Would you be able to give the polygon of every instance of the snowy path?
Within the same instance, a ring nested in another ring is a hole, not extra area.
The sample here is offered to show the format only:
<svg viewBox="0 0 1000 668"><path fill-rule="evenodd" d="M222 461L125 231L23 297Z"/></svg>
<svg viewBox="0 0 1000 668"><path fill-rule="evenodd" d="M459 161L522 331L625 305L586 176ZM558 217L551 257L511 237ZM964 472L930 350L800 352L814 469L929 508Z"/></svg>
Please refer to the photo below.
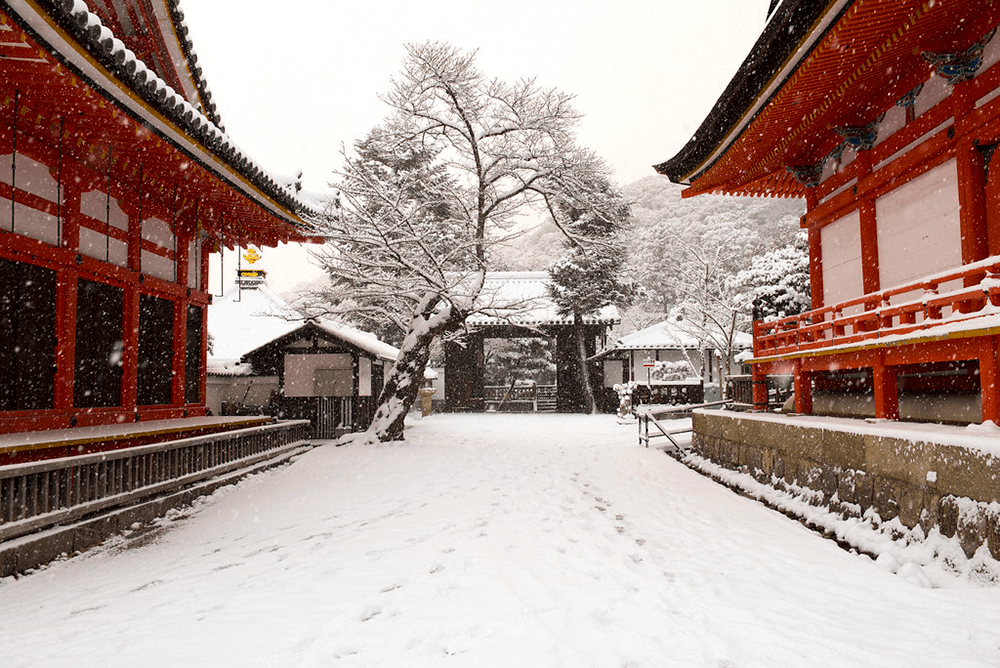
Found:
<svg viewBox="0 0 1000 668"><path fill-rule="evenodd" d="M1000 591L962 586L925 590L880 569L866 558L848 554L799 525L694 473L660 452L638 448L634 429L605 416L443 415L413 422L405 445L314 449L294 463L222 491L158 531L118 546L108 545L24 578L0 580L0 666L154 665L159 666L719 666L1000 666Z"/></svg>

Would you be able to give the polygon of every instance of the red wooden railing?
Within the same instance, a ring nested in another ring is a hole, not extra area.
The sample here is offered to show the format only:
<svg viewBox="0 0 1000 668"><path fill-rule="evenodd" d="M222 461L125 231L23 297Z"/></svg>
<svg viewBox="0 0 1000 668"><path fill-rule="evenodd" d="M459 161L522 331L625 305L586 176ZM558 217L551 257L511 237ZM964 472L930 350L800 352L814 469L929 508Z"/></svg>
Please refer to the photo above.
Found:
<svg viewBox="0 0 1000 668"><path fill-rule="evenodd" d="M907 334L915 331L1000 313L992 307L1000 307L1000 258L994 257L953 270L932 275L916 282L869 294L840 303L779 320L754 322L754 355L759 358L844 345L863 341ZM892 298L920 291L920 297L892 304ZM960 281L962 287L939 292L941 285Z"/></svg>

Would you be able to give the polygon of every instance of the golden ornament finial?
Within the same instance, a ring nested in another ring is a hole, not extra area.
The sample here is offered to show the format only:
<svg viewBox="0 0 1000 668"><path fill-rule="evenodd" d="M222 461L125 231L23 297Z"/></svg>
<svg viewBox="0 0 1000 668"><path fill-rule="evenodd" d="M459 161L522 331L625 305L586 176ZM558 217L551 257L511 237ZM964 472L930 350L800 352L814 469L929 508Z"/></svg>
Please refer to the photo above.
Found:
<svg viewBox="0 0 1000 668"><path fill-rule="evenodd" d="M262 258L262 257L254 247L250 247L247 252L242 257L248 261L251 265L255 263Z"/></svg>

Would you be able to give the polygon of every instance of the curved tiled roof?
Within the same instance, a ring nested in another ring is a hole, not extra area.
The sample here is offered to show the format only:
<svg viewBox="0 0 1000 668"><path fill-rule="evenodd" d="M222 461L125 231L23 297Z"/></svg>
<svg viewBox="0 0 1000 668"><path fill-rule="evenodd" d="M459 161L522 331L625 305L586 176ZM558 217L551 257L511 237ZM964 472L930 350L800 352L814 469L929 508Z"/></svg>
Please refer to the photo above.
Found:
<svg viewBox="0 0 1000 668"><path fill-rule="evenodd" d="M821 16L836 4L838 0L785 0L771 17L775 7L770 7L768 24L748 56L719 99L711 112L694 135L678 154L663 163L653 166L656 171L667 176L673 183L684 183L694 180L709 167L712 154L745 116L748 110L800 47Z"/></svg>
<svg viewBox="0 0 1000 668"><path fill-rule="evenodd" d="M188 35L189 31L185 21L184 14L179 5L179 0L166 0L181 48L188 62L189 71L194 82L201 102L202 110L212 123L224 131L225 129L215 104L212 100L212 94L205 79L202 75L202 68L197 64L198 56Z"/></svg>
<svg viewBox="0 0 1000 668"><path fill-rule="evenodd" d="M243 151L224 131L199 67L183 21L183 15L176 0L169 0L172 11L176 14L178 36L187 57L205 109L203 113L172 88L118 39L88 7L83 0L50 0L51 14L93 57L146 102L221 159L278 204L297 214L317 215L319 210L297 197L288 187L276 180Z"/></svg>
<svg viewBox="0 0 1000 668"><path fill-rule="evenodd" d="M808 189L804 168L814 168L844 144L844 130L871 125L935 73L927 56L961 53L987 42L1000 22L1000 4L979 0L783 0L742 66L691 140L676 156L654 168L675 182L688 184L684 197L710 192L771 197L806 197Z"/></svg>

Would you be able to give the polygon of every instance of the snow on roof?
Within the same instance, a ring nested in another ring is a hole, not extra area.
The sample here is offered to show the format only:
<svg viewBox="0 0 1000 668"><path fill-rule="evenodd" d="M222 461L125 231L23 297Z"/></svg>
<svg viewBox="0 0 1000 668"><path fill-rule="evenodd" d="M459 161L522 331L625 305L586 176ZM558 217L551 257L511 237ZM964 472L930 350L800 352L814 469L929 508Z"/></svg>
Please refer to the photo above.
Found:
<svg viewBox="0 0 1000 668"><path fill-rule="evenodd" d="M250 373L249 365L238 363L243 356L284 336L306 325L307 320L302 314L290 306L265 285L252 289L234 287L227 290L221 298L217 297L209 307L208 326L213 339L207 370L214 375L245 375ZM373 334L330 320L313 318L308 321L322 330L383 360L394 361L398 354L398 349L381 341Z"/></svg>
<svg viewBox="0 0 1000 668"><path fill-rule="evenodd" d="M216 297L208 310L208 326L212 339L212 351L209 357L210 362L237 362L244 354L261 346L304 325L304 317L292 308L264 284L254 289L241 289L237 286L228 289L222 297Z"/></svg>
<svg viewBox="0 0 1000 668"><path fill-rule="evenodd" d="M613 350L666 350L686 348L694 349L699 347L699 339L690 333L691 328L684 320L668 319L645 328L623 336L604 352L609 352ZM735 345L739 348L752 348L752 336L742 332L737 332L734 338Z"/></svg>
<svg viewBox="0 0 1000 668"><path fill-rule="evenodd" d="M509 324L531 326L556 325L572 325L572 317L559 315L556 305L548 296L549 274L543 271L528 272L488 272L477 305L480 311L469 316L468 325L477 326ZM612 305L601 309L598 313L583 316L584 324L617 324L621 319L616 307Z"/></svg>
<svg viewBox="0 0 1000 668"><path fill-rule="evenodd" d="M386 361L395 361L399 352L397 348L381 341L375 335L338 322L326 319L311 319L310 322L324 331L370 353Z"/></svg>

